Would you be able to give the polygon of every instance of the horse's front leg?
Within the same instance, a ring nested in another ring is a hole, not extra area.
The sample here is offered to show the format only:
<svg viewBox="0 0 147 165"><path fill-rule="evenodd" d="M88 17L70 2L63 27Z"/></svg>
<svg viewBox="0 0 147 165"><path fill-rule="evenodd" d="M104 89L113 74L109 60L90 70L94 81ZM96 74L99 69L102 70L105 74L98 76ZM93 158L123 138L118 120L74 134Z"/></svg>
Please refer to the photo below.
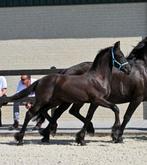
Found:
<svg viewBox="0 0 147 165"><path fill-rule="evenodd" d="M97 105L99 102L99 105L110 109L114 112L115 116L115 120L114 124L112 128L112 133L113 131L116 132L119 130L120 126L119 110L119 108L114 104L110 102L103 98L101 98L97 100ZM114 136L113 138L115 138Z"/></svg>
<svg viewBox="0 0 147 165"><path fill-rule="evenodd" d="M85 141L84 140L85 136L85 132L86 132L88 126L90 125L91 121L92 118L95 111L98 106L97 104L90 104L90 106L88 112L86 116L84 125L82 129L76 134L76 141L78 144L85 145Z"/></svg>
<svg viewBox="0 0 147 165"><path fill-rule="evenodd" d="M21 132L16 133L14 136L14 137L18 143L18 145L22 145L23 143L23 139L25 132L27 126L29 122L36 113L40 108L40 106L33 106L33 107L29 109L26 113L24 122L22 127L20 131Z"/></svg>
<svg viewBox="0 0 147 165"><path fill-rule="evenodd" d="M114 134L115 136L114 131L117 135L118 133L119 128L120 130L120 123L119 112L119 108L115 105L113 106L111 107L113 108L111 108L115 115L115 121L112 127L111 135L113 142L116 142L116 136L115 138ZM122 139L120 139L120 142L122 142Z"/></svg>
<svg viewBox="0 0 147 165"><path fill-rule="evenodd" d="M138 106L139 106L143 99L141 98L137 98L137 99L131 102L130 103L124 116L123 122L122 123L120 127L117 131L113 132L113 137L115 137L114 141L117 143L121 141L122 141L122 136L125 128L131 117L135 111Z"/></svg>
<svg viewBox="0 0 147 165"><path fill-rule="evenodd" d="M81 108L84 104L85 103L80 103L82 104L73 104L73 105L69 111L69 113L76 117L77 118L85 124L86 122L86 118L82 116L79 112ZM89 125L87 125L86 129L87 133L91 135L92 137L94 134L94 128L92 122L90 122ZM92 109L92 112L87 112L90 113L93 117L93 113L94 113ZM91 108L89 108L89 111L91 111Z"/></svg>

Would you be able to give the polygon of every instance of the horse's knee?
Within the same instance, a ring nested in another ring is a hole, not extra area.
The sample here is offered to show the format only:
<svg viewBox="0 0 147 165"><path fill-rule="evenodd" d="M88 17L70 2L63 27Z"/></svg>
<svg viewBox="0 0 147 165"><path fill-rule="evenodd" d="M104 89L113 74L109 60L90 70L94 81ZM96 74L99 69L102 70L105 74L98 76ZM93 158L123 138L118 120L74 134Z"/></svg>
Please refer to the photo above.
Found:
<svg viewBox="0 0 147 165"><path fill-rule="evenodd" d="M84 105L82 104L74 104L69 111L70 114L74 115L78 115L79 113L80 108Z"/></svg>
<svg viewBox="0 0 147 165"><path fill-rule="evenodd" d="M115 104L112 108L112 110L115 112L113 113L118 113L119 115L119 109Z"/></svg>

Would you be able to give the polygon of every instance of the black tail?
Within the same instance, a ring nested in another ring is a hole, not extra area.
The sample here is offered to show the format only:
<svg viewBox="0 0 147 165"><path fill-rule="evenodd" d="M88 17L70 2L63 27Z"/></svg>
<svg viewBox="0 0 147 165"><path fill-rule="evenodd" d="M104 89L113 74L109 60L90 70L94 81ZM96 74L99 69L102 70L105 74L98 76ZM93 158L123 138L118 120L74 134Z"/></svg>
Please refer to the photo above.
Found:
<svg viewBox="0 0 147 165"><path fill-rule="evenodd" d="M23 98L28 96L31 92L34 92L37 85L39 81L38 79L37 81L36 81L28 87L25 89L24 89L21 91L9 97L4 97L2 98L1 96L0 101L0 106L2 106L2 105L7 103L10 102L16 101Z"/></svg>

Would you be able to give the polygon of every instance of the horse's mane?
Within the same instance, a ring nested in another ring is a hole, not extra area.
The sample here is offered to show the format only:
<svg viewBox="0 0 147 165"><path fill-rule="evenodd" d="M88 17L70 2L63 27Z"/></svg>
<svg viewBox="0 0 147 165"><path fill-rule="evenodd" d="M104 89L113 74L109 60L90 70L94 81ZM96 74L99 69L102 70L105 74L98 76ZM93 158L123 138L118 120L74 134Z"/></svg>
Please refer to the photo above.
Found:
<svg viewBox="0 0 147 165"><path fill-rule="evenodd" d="M100 57L102 57L105 53L106 52L112 47L108 47L100 50L99 51L96 56L91 67L91 69L92 69L96 68L97 64L98 61Z"/></svg>
<svg viewBox="0 0 147 165"><path fill-rule="evenodd" d="M143 44L147 41L147 37L145 38L137 44L137 47L136 45L127 57L127 60L135 60L133 59L137 60L135 59L141 59L141 55L143 57L144 54L142 53L142 49L141 49ZM140 48L140 49L139 50L139 48ZM143 58L142 57L142 59L143 59Z"/></svg>

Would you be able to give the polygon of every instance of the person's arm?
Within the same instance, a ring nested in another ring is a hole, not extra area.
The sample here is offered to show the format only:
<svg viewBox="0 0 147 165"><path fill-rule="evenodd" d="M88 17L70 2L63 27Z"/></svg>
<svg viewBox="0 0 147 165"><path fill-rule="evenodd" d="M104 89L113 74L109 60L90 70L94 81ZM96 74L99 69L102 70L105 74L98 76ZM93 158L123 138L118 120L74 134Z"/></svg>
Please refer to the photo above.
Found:
<svg viewBox="0 0 147 165"><path fill-rule="evenodd" d="M6 95L7 89L7 82L5 77L3 77L2 80L2 87L0 92L0 96Z"/></svg>
<svg viewBox="0 0 147 165"><path fill-rule="evenodd" d="M20 80L17 85L16 92L17 93L21 91L26 88L25 85L22 84L21 80Z"/></svg>
<svg viewBox="0 0 147 165"><path fill-rule="evenodd" d="M4 94L5 96L7 92L7 88L3 88L1 91L2 97Z"/></svg>

